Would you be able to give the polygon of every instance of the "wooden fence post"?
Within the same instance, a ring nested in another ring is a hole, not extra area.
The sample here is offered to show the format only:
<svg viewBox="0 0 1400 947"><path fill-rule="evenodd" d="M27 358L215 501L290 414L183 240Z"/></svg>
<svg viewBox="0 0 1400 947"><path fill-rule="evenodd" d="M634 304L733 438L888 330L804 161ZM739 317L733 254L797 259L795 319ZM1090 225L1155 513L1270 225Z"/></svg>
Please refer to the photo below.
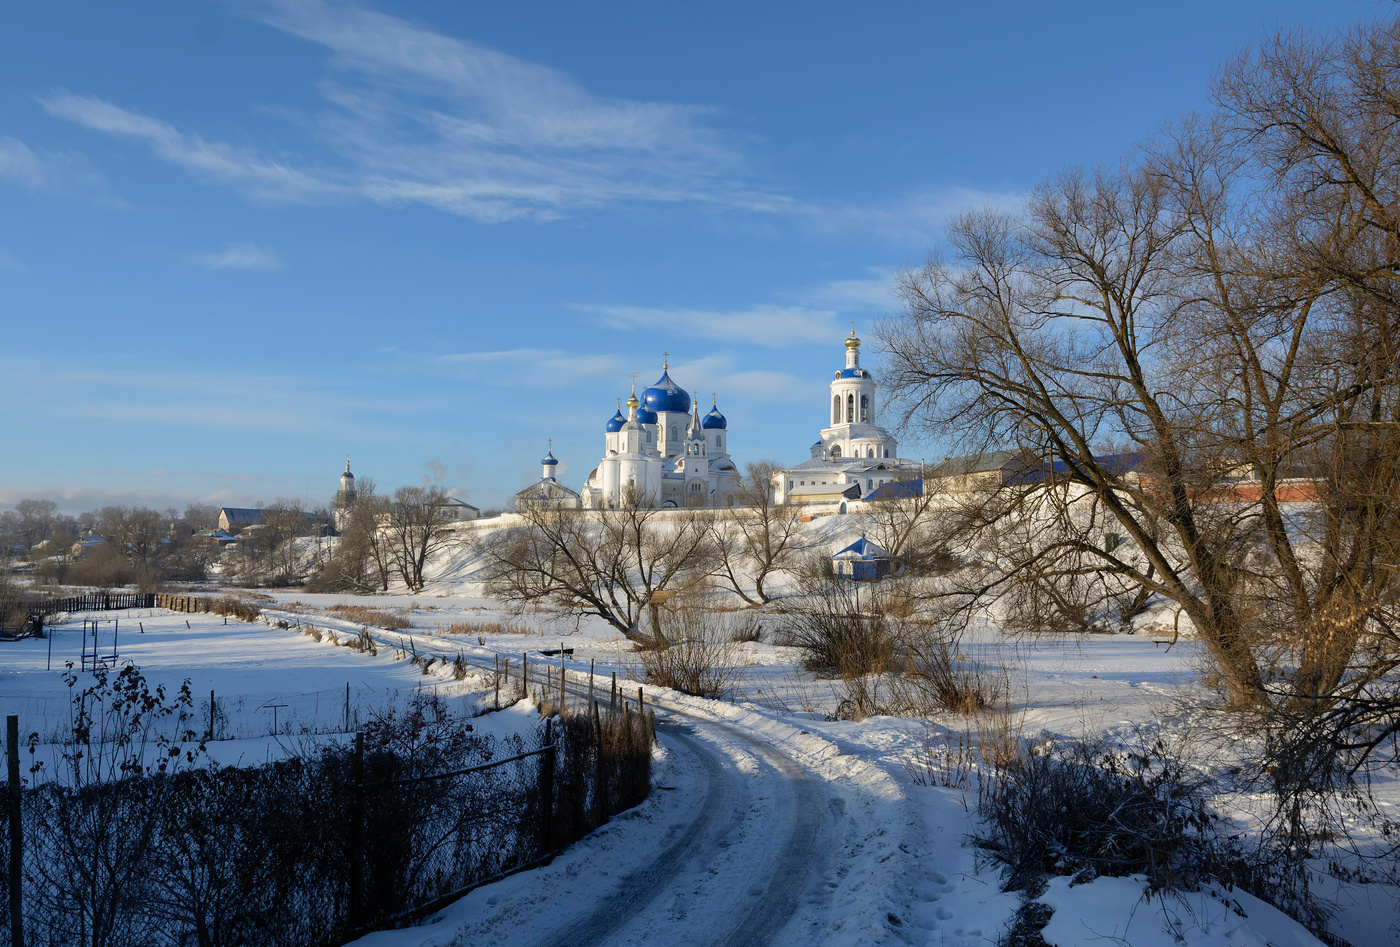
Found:
<svg viewBox="0 0 1400 947"><path fill-rule="evenodd" d="M566 708L565 677L566 676L563 649L563 644L561 641L559 676L559 686L558 690L559 698L559 715L562 721L565 714Z"/></svg>
<svg viewBox="0 0 1400 947"><path fill-rule="evenodd" d="M364 771L364 732L357 732L355 736L354 752L351 767L352 793L352 805L349 848L349 900L347 918L351 931L358 929L361 921L363 894L362 886L363 838L365 811L364 789L362 784Z"/></svg>
<svg viewBox="0 0 1400 947"><path fill-rule="evenodd" d="M6 724L8 779L9 841L9 907L11 923L11 944L15 947L23 947L23 907L22 890L23 866L22 811L22 796L20 780L18 716L9 714Z"/></svg>

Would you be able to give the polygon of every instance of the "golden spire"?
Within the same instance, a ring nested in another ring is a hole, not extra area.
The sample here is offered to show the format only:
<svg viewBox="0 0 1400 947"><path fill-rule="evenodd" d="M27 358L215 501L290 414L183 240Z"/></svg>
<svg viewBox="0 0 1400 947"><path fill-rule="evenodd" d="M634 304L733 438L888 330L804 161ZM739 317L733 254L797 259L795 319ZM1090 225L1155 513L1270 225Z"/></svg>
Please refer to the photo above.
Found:
<svg viewBox="0 0 1400 947"><path fill-rule="evenodd" d="M627 402L629 409L634 409L640 406L640 403L636 397L635 391L636 373L632 372L632 384L631 393Z"/></svg>
<svg viewBox="0 0 1400 947"><path fill-rule="evenodd" d="M668 364L669 352L663 352L663 371L667 371L669 366Z"/></svg>

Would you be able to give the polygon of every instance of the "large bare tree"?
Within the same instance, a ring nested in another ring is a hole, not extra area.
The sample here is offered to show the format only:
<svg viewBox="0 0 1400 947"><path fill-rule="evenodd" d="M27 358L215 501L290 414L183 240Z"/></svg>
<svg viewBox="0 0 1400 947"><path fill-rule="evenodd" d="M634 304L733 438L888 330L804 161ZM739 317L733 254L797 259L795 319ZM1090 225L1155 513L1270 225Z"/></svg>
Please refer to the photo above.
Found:
<svg viewBox="0 0 1400 947"><path fill-rule="evenodd" d="M389 557L406 586L412 591L420 591L425 585L424 571L431 556L451 543L454 534L451 526L457 519L447 502L447 495L437 486L423 487L400 487L388 503L381 537L387 541Z"/></svg>
<svg viewBox="0 0 1400 947"><path fill-rule="evenodd" d="M1349 680L1391 667L1395 654L1392 576L1396 560L1400 423L1400 29L1394 21L1361 27L1334 42L1283 33L1223 70L1215 114L1183 121L1118 167L1063 172L1037 188L1019 216L986 210L962 215L948 230L948 250L900 276L903 313L880 328L891 362L890 381L910 421L929 432L1021 445L1062 466L1053 476L1005 491L1055 490L1074 499L1048 520L1031 554L1041 565L1063 552L1172 602L1196 629L1237 707L1326 698ZM1086 504L1132 542L1110 548L1072 512ZM1143 457L1132 471L1103 459L1107 442L1126 444ZM1312 505L1289 504L1311 488L1318 493Z"/></svg>
<svg viewBox="0 0 1400 947"><path fill-rule="evenodd" d="M593 511L542 508L522 510L523 524L493 536L483 552L487 559L488 587L492 595L519 604L549 603L562 606L576 615L592 615L603 619L631 640L651 642L653 637L640 626L645 611L668 593L687 590L707 578L712 557L711 536L704 513L697 511L664 511L634 502L625 502L617 508Z"/></svg>

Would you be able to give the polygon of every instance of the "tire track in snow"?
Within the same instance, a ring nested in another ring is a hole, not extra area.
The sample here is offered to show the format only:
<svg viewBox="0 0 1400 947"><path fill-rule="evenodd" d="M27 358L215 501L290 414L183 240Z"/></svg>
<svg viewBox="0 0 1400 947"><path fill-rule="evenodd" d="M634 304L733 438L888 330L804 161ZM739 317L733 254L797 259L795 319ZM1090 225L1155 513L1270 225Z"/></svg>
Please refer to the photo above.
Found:
<svg viewBox="0 0 1400 947"><path fill-rule="evenodd" d="M541 947L563 943L575 947L592 947L600 945L641 914L673 885L687 863L705 848L718 849L720 841L733 832L739 821L734 803L736 793L735 778L722 766L715 752L672 726L666 728L667 736L684 745L702 765L708 782L706 800L701 811L680 838L648 864L626 875L609 898L586 917L542 940Z"/></svg>
<svg viewBox="0 0 1400 947"><path fill-rule="evenodd" d="M820 869L825 861L816 844L827 812L839 813L844 802L787 753L736 726L690 713L671 702L654 698L649 703L666 715L684 719L690 728L717 731L772 768L792 795L788 808L793 820L781 847L766 862L767 885L744 891L745 903L728 906L727 916L736 908L743 913L728 927L695 942L721 947L760 947L774 942L797 913L802 893L822 879ZM699 878L704 887L707 868L688 875L683 871L691 861L708 865L745 820L734 804L737 788L733 764L717 747L706 746L665 720L658 720L659 730L684 745L702 765L710 788L702 810L681 837L648 864L628 874L609 897L586 917L543 938L541 947L563 943L573 947L600 947L643 916L663 895ZM578 700L590 693L577 678L582 674L572 670L565 678L566 691ZM485 671L492 668L482 657L464 655L465 661ZM420 635L411 632L398 638L418 639ZM818 893L825 900L828 890L823 886ZM398 646L383 635L385 646ZM727 811L731 816L720 823L721 815Z"/></svg>

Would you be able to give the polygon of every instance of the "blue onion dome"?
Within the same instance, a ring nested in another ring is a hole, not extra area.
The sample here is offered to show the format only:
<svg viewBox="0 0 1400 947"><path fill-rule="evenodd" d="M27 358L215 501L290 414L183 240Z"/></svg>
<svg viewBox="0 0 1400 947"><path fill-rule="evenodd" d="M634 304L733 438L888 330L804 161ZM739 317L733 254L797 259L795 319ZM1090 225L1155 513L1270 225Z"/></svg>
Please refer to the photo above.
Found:
<svg viewBox="0 0 1400 947"><path fill-rule="evenodd" d="M723 430L727 429L727 419L718 411L717 406L713 406L711 411L702 420L701 427L708 430L714 429Z"/></svg>
<svg viewBox="0 0 1400 947"><path fill-rule="evenodd" d="M643 392L642 403L648 409L654 412L689 412L691 405L691 398L687 392L674 383L667 370L663 369L663 374L657 382Z"/></svg>
<svg viewBox="0 0 1400 947"><path fill-rule="evenodd" d="M557 466L559 462L557 460L552 454L552 449L547 452L541 463L546 466Z"/></svg>
<svg viewBox="0 0 1400 947"><path fill-rule="evenodd" d="M606 429L607 433L615 433L621 430L627 419L621 412L619 408L611 419L607 422Z"/></svg>
<svg viewBox="0 0 1400 947"><path fill-rule="evenodd" d="M640 424L656 424L658 420L657 413L644 406L638 408L637 419Z"/></svg>

